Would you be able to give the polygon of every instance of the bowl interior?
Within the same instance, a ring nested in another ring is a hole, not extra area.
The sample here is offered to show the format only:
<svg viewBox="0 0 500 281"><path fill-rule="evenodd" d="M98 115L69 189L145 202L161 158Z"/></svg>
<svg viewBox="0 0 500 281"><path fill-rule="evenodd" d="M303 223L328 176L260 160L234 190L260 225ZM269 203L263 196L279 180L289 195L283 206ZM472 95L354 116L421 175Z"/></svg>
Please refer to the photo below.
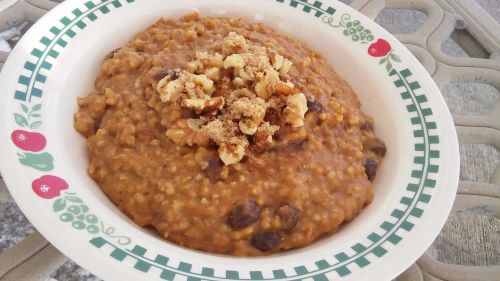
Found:
<svg viewBox="0 0 500 281"><path fill-rule="evenodd" d="M397 204L398 198L390 195L402 188L396 184L400 178L409 174L401 168L408 166L411 161L410 157L403 157L412 149L411 127L397 121L407 113L399 98L399 94L376 61L367 62L367 56L359 55L366 52L368 45L354 46L346 41L341 31L329 29L327 26L318 28L318 19L304 13L288 18L283 16L282 11L271 10L259 5L252 5L246 1L228 1L224 3L216 4L200 1L196 6L200 14L220 16L229 15L243 18L250 21L261 21L285 34L292 36L306 42L311 48L320 52L357 93L362 104L363 111L374 118L377 135L386 142L388 152L374 182L375 196L373 203L366 207L352 222L345 224L337 234L323 239L307 247L273 256L302 259L326 247L332 248L349 243L353 239L373 229L379 222L376 218L382 213L388 213L387 205ZM113 16L105 17L88 26L85 31L72 39L71 46L79 46L72 48L66 48L59 59L63 63L53 66L51 77L59 77L47 81L47 89L58 89L57 99L47 104L48 122L55 147L55 156L71 183L85 199L112 219L115 224L141 240L147 241L159 249L174 250L182 253L226 259L220 256L200 253L178 247L162 239L152 231L137 226L110 202L97 185L87 174L87 156L85 139L73 129L73 114L78 110L77 97L86 95L93 90L93 85L104 56L110 51L126 44L134 35L153 23L161 16L174 19L195 9L185 9L180 1L169 1L169 5L142 5L140 14L127 14L128 20L117 24ZM254 259L265 260L270 257Z"/></svg>

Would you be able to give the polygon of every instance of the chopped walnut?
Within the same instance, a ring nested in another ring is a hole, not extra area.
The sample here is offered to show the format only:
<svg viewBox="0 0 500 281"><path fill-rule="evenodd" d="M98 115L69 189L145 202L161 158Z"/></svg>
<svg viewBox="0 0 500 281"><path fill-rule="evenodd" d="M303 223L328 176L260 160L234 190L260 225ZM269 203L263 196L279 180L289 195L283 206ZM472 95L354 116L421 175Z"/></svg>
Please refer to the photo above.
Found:
<svg viewBox="0 0 500 281"><path fill-rule="evenodd" d="M184 89L184 86L183 81L178 79L178 73L176 76L172 75L168 75L163 78L159 81L157 86L157 90L160 95L160 98L162 102L168 102L174 100L176 100L180 95Z"/></svg>
<svg viewBox="0 0 500 281"><path fill-rule="evenodd" d="M215 98L205 99L201 98L197 99L184 99L180 104L184 107L192 110L199 114L202 112L207 112L218 111L222 109L225 103L224 98L222 97L213 97Z"/></svg>
<svg viewBox="0 0 500 281"><path fill-rule="evenodd" d="M222 55L218 53L210 54L207 52L197 52L196 55L196 59L200 61L202 63L203 67L209 68L211 67L215 67L219 68L223 67L223 57Z"/></svg>
<svg viewBox="0 0 500 281"><path fill-rule="evenodd" d="M243 58L240 54L233 54L229 56L224 60L224 68L227 69L232 67L236 69L242 69L245 65L246 64L244 59Z"/></svg>
<svg viewBox="0 0 500 281"><path fill-rule="evenodd" d="M213 68L208 68L204 70L204 74L210 79L214 81L218 81L220 78L220 68L216 67L211 67Z"/></svg>
<svg viewBox="0 0 500 281"><path fill-rule="evenodd" d="M300 127L304 125L304 116L308 109L307 106L307 101L305 95L302 93L298 93L288 97L287 101L287 105L284 110L286 123L290 125L295 128L296 127Z"/></svg>
<svg viewBox="0 0 500 281"><path fill-rule="evenodd" d="M172 75L168 75L159 81L157 86L157 90L160 95L161 102L176 101L184 92L188 98L199 98L206 97L212 94L215 90L213 81L203 74L193 74L185 71L183 72L176 72Z"/></svg>
<svg viewBox="0 0 500 281"><path fill-rule="evenodd" d="M274 89L274 87L280 80L278 72L271 68L267 70L266 69L265 79L259 82L255 85L255 90L258 96L263 99L266 100L270 98L273 93Z"/></svg>
<svg viewBox="0 0 500 281"><path fill-rule="evenodd" d="M290 82L279 81L274 85L273 89L277 94L286 95L290 95L294 94L298 92L298 90L294 88L294 84Z"/></svg>
<svg viewBox="0 0 500 281"><path fill-rule="evenodd" d="M240 161L243 157L245 153L245 150L249 143L247 139L244 136L236 134L238 130L237 124L230 120L226 120L216 119L210 122L200 128L207 133L210 139L214 141L219 147L219 151L218 149L219 156L225 165L229 165L234 164Z"/></svg>
<svg viewBox="0 0 500 281"><path fill-rule="evenodd" d="M214 82L207 77L206 75L201 74L199 75L192 75L191 77L191 81L197 85L202 87L206 94L211 94L214 90Z"/></svg>
<svg viewBox="0 0 500 281"><path fill-rule="evenodd" d="M276 53L270 57L273 67L277 70L279 70L282 66L284 62L285 58L282 56Z"/></svg>
<svg viewBox="0 0 500 281"><path fill-rule="evenodd" d="M287 75L292 65L292 62L286 58L277 53L276 53L270 57L272 64L274 68L275 69L280 72L280 74L284 76Z"/></svg>
<svg viewBox="0 0 500 281"><path fill-rule="evenodd" d="M291 67L293 64L290 60L286 59L283 62L282 66L279 69L281 75L285 75L288 74L288 73L291 68Z"/></svg>
<svg viewBox="0 0 500 281"><path fill-rule="evenodd" d="M209 141L208 135L204 131L200 130L201 121L197 119L181 119L174 124L171 128L167 129L166 136L175 143L179 145L186 145L191 146L195 145L204 146L208 145Z"/></svg>
<svg viewBox="0 0 500 281"><path fill-rule="evenodd" d="M225 142L229 138L237 133L237 127L235 123L230 120L222 120L218 118L205 124L201 129L217 144Z"/></svg>
<svg viewBox="0 0 500 281"><path fill-rule="evenodd" d="M239 77L235 77L237 78L234 78L232 82L234 86L238 87L242 87L246 85L245 81L241 78Z"/></svg>
<svg viewBox="0 0 500 281"><path fill-rule="evenodd" d="M241 79L246 82L247 81L251 81L255 80L256 77L254 73L245 69L237 69L235 72L235 76L239 77Z"/></svg>
<svg viewBox="0 0 500 281"><path fill-rule="evenodd" d="M186 69L187 71L192 73L196 73L202 69L203 68L203 64L202 62L198 60L193 60L195 61L191 61L186 64Z"/></svg>
<svg viewBox="0 0 500 281"><path fill-rule="evenodd" d="M268 90L267 84L263 81L259 81L255 86L255 91L257 95L258 96L263 99L266 100L268 100L271 96L272 92Z"/></svg>
<svg viewBox="0 0 500 281"><path fill-rule="evenodd" d="M258 128L259 123L249 118L248 119L244 119L239 121L239 127L242 133L246 134L247 135L254 135L256 132Z"/></svg>
<svg viewBox="0 0 500 281"><path fill-rule="evenodd" d="M247 47L247 45L246 41L244 37L234 32L230 32L229 35L224 38L222 45L222 51L225 56L232 54L246 51Z"/></svg>
<svg viewBox="0 0 500 281"><path fill-rule="evenodd" d="M239 125L241 132L248 135L252 135L256 132L258 127L262 123L265 116L266 110L266 106L264 100L257 98L252 100L248 98L244 97L234 102L229 109L236 118L240 118Z"/></svg>
<svg viewBox="0 0 500 281"><path fill-rule="evenodd" d="M268 109L274 112L282 112L289 130L285 130L297 138L305 139L306 133L304 128L292 129L304 126L304 116L307 109L307 100L289 79L288 72L292 66L292 62L274 50L264 47L248 44L243 36L232 32L223 39L220 52L196 52L195 59L187 63L185 71L177 70L173 76L171 72L158 83L157 90L163 103L177 101L184 108L191 110L193 114L199 115L198 119L181 119L167 130L167 136L178 145L207 145L210 140L218 146L219 157L225 165L232 165L242 160L249 145L249 138L253 138L253 143L258 151L264 151L275 145L273 137L280 127L264 121ZM276 121L274 124L283 124Z"/></svg>
<svg viewBox="0 0 500 281"><path fill-rule="evenodd" d="M219 156L224 163L226 165L230 165L238 163L244 157L245 153L245 147L241 145L235 145L223 143L221 143L218 150Z"/></svg>
<svg viewBox="0 0 500 281"><path fill-rule="evenodd" d="M272 147L274 143L273 138L274 134L279 130L279 127L275 125L270 125L270 123L269 122L265 122L261 124L261 125L257 130L257 132L253 135L253 139L258 150L260 151L264 151Z"/></svg>

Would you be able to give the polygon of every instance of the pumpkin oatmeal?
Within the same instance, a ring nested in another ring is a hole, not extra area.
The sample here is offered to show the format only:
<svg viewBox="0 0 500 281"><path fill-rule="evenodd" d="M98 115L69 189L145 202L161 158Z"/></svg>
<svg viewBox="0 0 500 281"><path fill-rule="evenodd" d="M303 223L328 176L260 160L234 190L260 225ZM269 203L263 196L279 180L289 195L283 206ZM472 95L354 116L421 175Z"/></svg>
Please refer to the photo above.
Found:
<svg viewBox="0 0 500 281"><path fill-rule="evenodd" d="M154 227L161 236L170 241L193 249L238 256L257 256L302 247L337 231L340 225L353 219L373 198L372 182L387 148L373 133L373 120L361 112L357 96L345 81L335 73L322 56L298 40L282 35L260 23L251 23L231 17L202 17L195 13L176 20L161 19L123 47L110 53L105 59L95 83L95 91L77 100L80 108L75 115L75 127L87 140L89 162L88 173L112 201L139 225Z"/></svg>

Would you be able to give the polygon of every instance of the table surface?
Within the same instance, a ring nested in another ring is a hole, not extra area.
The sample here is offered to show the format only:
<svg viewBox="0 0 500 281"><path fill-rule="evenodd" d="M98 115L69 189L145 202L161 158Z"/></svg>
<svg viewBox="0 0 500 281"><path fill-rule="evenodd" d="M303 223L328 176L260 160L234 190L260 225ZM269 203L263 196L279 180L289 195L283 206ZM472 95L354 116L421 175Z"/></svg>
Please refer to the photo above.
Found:
<svg viewBox="0 0 500 281"><path fill-rule="evenodd" d="M500 265L500 219L480 208L476 207L466 211L460 210L452 212L442 232L428 251L431 256L445 263L464 265ZM450 84L440 87L453 115L478 116L488 113L498 101L500 97L499 90L487 84L462 82ZM461 164L460 180L464 181L481 182L488 183L500 160L500 150L494 146L482 144L461 144L460 148ZM34 230L31 225L13 202L0 202L0 212L2 219L0 225L0 253L21 241ZM384 27L393 34L405 34L412 33L425 22L427 17L425 13L413 10L405 10L385 9L376 17L376 22ZM70 261L53 274L52 278L56 280L100 280ZM442 46L443 53L454 57L468 57L467 53L452 39L448 38ZM500 22L500 0L476 0L491 16ZM341 1L348 3L352 1Z"/></svg>

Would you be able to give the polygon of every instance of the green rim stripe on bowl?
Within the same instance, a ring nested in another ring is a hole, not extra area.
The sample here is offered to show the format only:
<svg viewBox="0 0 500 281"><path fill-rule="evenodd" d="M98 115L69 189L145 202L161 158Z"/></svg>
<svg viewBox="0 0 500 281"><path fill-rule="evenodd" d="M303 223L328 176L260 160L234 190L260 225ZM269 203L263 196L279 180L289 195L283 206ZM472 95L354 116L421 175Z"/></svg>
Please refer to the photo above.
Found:
<svg viewBox="0 0 500 281"><path fill-rule="evenodd" d="M297 8L299 4L303 6L303 11L307 13L309 13L312 11L316 12L313 14L317 17L320 17L326 13L332 15L336 12L335 8L329 6L326 10L322 9L323 3L319 1L314 1L314 3L309 5L308 1L304 0L291 0L289 4L293 7ZM283 3L286 1L284 0L275 0L278 2Z"/></svg>
<svg viewBox="0 0 500 281"><path fill-rule="evenodd" d="M46 60L49 56L56 60L59 54L54 48L57 45L64 49L67 45L67 41L61 38L66 34L70 39L75 36L77 31L71 29L76 26L82 30L87 26L83 20L88 19L94 21L98 16L94 13L98 10L105 14L109 12L109 5L119 8L122 7L120 0L104 0L100 3L96 4L91 1L85 2L86 12L75 8L72 12L74 19L70 21L68 17L62 17L60 21L63 25L63 28L53 27L49 31L54 35L54 39L50 39L44 36L40 39L40 43L46 48L34 48L31 53L33 57L33 62L27 61L24 65L24 69L30 73L30 76L21 75L18 79L19 84L25 87L25 91L15 91L15 99L22 101L27 101L31 102L32 97L42 98L42 91L39 87L35 87L35 82L45 83L45 77L39 73L41 69L51 70L52 64ZM134 2L136 0L124 0L128 3Z"/></svg>
<svg viewBox="0 0 500 281"><path fill-rule="evenodd" d="M362 268L367 266L374 257L381 257L388 252L384 243L397 244L404 238L397 233L400 229L408 232L413 229L414 224L408 220L409 217L420 218L425 210L417 207L417 203L427 203L431 200L431 196L424 193L425 188L434 188L437 182L428 176L439 171L439 166L430 162L440 157L439 150L430 146L439 144L439 137L429 130L436 130L436 123L432 121L433 111L426 105L427 99L424 93L420 93L420 86L418 82L412 80L412 72L407 68L399 71L392 67L388 69L388 75L393 78L394 84L401 92L401 98L408 103L406 107L411 116L415 116L408 119L414 128L413 135L415 144L413 154L414 168L409 177L416 179L419 183L408 183L406 188L409 195L401 198L400 202L404 207L400 209L395 209L391 212L390 217L379 226L378 233L374 232L367 236L368 244L356 243L350 248L355 251L352 255L342 252L330 254L338 262L330 263L324 259L313 262L315 270L308 270L312 265L302 265L294 267L295 274L288 274L285 270L279 268L272 271L272 278L265 278L266 274L261 271L246 272L251 278L241 278L238 271L226 270L224 277L214 277L214 268L206 267L202 268L201 273L192 272L192 265L181 261L178 266L174 267L168 265L170 257L156 253L154 260L144 256L149 250L139 245L128 248L115 244L99 235L91 235L90 243L108 253L110 257L118 261L122 261L127 258L135 259L134 267L137 271L148 272L154 267L161 269L160 279L171 280L177 275L183 275L189 280L271 280L313 278L315 280L328 280L326 274L334 271L340 276L345 276L351 273L349 267L354 264ZM61 18L60 22L63 26L50 28L52 39L48 35L41 38L40 42L46 48L36 48L31 51L32 57L24 65L24 69L29 71L30 75L21 75L18 80L20 85L26 87L26 91L17 91L13 94L16 100L31 102L33 97L42 98L43 91L37 85L43 84L47 81L47 77L40 73L41 68L49 72L53 64L46 60L50 57L56 60L59 54L55 48L66 48L70 39L77 35L79 29L84 29L87 25L84 20L96 21L99 17L98 11L104 15L114 10L109 7L120 8L123 4L134 2L134 0L104 0L98 3L90 1L85 3L85 9L74 9L72 14ZM287 3L290 7L299 8L304 12L319 18L323 17L332 17L336 11L332 6L325 7L321 1L291 0L273 0L283 4ZM418 154L423 156L414 156Z"/></svg>

